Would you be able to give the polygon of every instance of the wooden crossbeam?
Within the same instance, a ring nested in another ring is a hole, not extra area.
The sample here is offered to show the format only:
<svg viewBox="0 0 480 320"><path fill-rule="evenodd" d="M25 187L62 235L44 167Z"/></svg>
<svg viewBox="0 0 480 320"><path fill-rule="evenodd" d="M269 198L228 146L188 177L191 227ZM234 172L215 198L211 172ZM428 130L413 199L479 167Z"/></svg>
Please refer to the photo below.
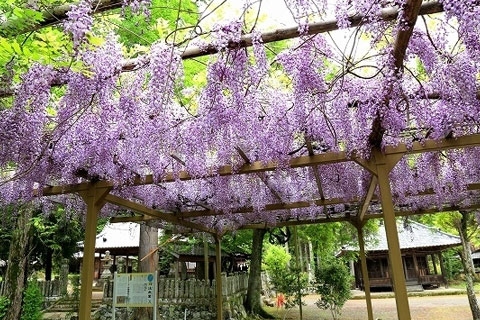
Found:
<svg viewBox="0 0 480 320"><path fill-rule="evenodd" d="M453 138L435 140L431 139L422 141L416 141L411 144L412 145L400 144L397 146L386 146L384 151L385 155L396 154L401 153L410 154L439 151L444 150L457 149L480 146L480 134L472 134Z"/></svg>
<svg viewBox="0 0 480 320"><path fill-rule="evenodd" d="M269 211L288 210L292 209L305 208L309 207L313 205L320 207L331 205L344 204L351 204L355 203L359 201L359 199L346 200L339 198L332 198L323 200L319 199L312 201L284 202L267 204L263 210L265 211ZM192 211L185 211L176 213L175 216L181 218L190 218L203 216L222 215L225 213L217 211L211 210L194 210ZM256 210L252 207L244 207L242 208L238 208L233 210L234 213L250 213Z"/></svg>
<svg viewBox="0 0 480 320"><path fill-rule="evenodd" d="M300 225L319 224L323 223L340 222L351 222L356 226L356 216L345 216L343 217L339 217L323 218L296 220L280 221L272 225L272 224L267 225L264 223L257 223L247 224L241 227L241 229L257 229L266 228L291 226ZM396 211L394 215L397 217L419 215L428 214L432 214L440 212L451 212L461 210L473 210L480 209L480 204L474 204L466 207L452 206L444 207L440 209L436 208L425 209L408 211ZM374 213L372 214L366 214L364 218L365 220L376 219L383 219L383 213Z"/></svg>
<svg viewBox="0 0 480 320"><path fill-rule="evenodd" d="M164 212L157 210L152 209L141 204L131 201L122 198L114 195L109 194L105 197L105 201L112 204L130 209L137 212L168 222L188 228L194 229L212 234L216 234L213 230L187 220L183 220L178 218L171 213Z"/></svg>

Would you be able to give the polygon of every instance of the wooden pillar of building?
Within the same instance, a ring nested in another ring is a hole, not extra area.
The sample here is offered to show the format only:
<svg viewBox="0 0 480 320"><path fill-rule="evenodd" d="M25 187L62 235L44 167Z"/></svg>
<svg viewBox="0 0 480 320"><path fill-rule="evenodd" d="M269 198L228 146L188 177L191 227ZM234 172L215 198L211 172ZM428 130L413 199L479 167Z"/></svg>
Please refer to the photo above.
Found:
<svg viewBox="0 0 480 320"><path fill-rule="evenodd" d="M446 271L442 255L442 252L440 252L438 253L439 257L440 269L441 269L442 277L444 282L444 286L447 287L448 287L448 283L446 275Z"/></svg>
<svg viewBox="0 0 480 320"><path fill-rule="evenodd" d="M83 258L81 272L81 283L79 307L79 320L90 320L91 316L92 294L92 290L94 277L95 251L96 229L97 225L98 215L101 209L105 204L104 200L105 196L109 193L110 189L109 187L101 187L95 184L92 184L87 191L78 192L85 202L87 206L84 247Z"/></svg>
<svg viewBox="0 0 480 320"><path fill-rule="evenodd" d="M368 273L366 258L364 238L363 229L361 226L356 226L357 230L359 245L361 265L362 279L365 294L367 309L368 316L368 320L373 320L373 311L371 299L370 284Z"/></svg>
<svg viewBox="0 0 480 320"><path fill-rule="evenodd" d="M223 298L222 285L221 262L221 237L215 236L215 264L216 296L217 318L217 320L223 320Z"/></svg>
<svg viewBox="0 0 480 320"><path fill-rule="evenodd" d="M418 265L417 256L415 252L413 253L412 254L413 262L414 264L415 274L418 281L420 284L420 274Z"/></svg>
<svg viewBox="0 0 480 320"><path fill-rule="evenodd" d="M401 320L411 320L410 312L404 272L397 228L389 178L389 173L395 164L397 159L386 157L379 152L375 153L375 162L381 199L384 223L387 238L389 253L389 264L392 274L392 279L395 295L398 319Z"/></svg>
<svg viewBox="0 0 480 320"><path fill-rule="evenodd" d="M438 272L436 262L435 254L433 252L431 255L433 267L434 269L434 274L437 275L438 275Z"/></svg>

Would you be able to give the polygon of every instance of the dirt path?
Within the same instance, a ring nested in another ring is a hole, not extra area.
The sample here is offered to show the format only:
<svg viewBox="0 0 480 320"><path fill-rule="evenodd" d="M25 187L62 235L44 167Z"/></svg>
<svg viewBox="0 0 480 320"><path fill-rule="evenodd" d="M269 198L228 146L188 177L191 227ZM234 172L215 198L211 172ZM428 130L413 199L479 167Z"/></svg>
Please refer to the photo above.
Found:
<svg viewBox="0 0 480 320"><path fill-rule="evenodd" d="M466 295L450 295L448 296L439 296L409 297L409 303L412 320L465 320L472 319L467 297ZM393 320L397 319L396 305L394 298L386 298L384 299L373 299L372 303L374 319L389 320ZM367 319L366 300L350 300L344 305L341 320L363 320ZM316 320L333 319L329 311L318 309L314 303L319 297L315 295L308 295L304 300L307 304L303 309L303 320ZM287 312L285 319L292 320L300 320L298 307ZM277 310L277 308L265 308L272 314L282 320L285 315L285 310Z"/></svg>

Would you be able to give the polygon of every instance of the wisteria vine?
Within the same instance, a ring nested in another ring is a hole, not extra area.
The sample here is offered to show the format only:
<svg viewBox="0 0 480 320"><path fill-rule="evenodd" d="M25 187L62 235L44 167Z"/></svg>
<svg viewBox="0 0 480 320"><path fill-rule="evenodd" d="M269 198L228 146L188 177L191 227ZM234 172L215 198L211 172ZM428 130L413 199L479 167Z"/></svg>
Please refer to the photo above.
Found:
<svg viewBox="0 0 480 320"><path fill-rule="evenodd" d="M339 1L334 9L339 28L349 28L348 17L353 13L363 11L369 23L358 28L358 35L370 39L376 53L366 58L339 51L334 38L326 35L301 36L278 55L271 57L258 29L254 32L253 49L232 48L231 43L241 41L244 26L239 20L215 26L212 43L220 53L211 57L206 70L207 83L196 100L196 109L185 106L182 100L184 90L182 58L180 49L161 43L151 46L148 67L122 75L122 48L113 35L100 47L81 47L87 33L92 31L91 2L85 1L73 6L63 27L72 37L77 59L87 66L89 72L56 70L48 66L34 65L23 77L12 108L0 112L0 166L2 170L1 203L33 198L36 189L49 185L108 179L119 188L114 192L127 198L141 199L145 205L174 213L208 208L220 214L197 218L197 222L222 231L261 221L273 226L278 219L311 219L352 209L343 203L324 205L314 199L343 199L346 203L359 201L369 186L370 174L357 163L340 163L308 168L289 169L288 162L294 157L331 152L345 152L351 156L369 157L372 149L371 133L380 125L381 147L478 133L480 106L478 96L478 80L480 57L478 9L475 1L442 0L445 15L435 28L415 28L409 43L403 70L395 69L392 59L393 44L384 39L393 39L398 30L381 21L376 14L381 8L379 1ZM480 171L473 164L480 155L478 148L424 154L403 159L390 174L395 205L413 210L449 204L468 205L477 195L467 187L480 179ZM327 5L325 1L287 1L300 26L324 15ZM271 172L223 176L217 175L227 164L235 171L254 161L277 163L278 169ZM309 204L293 210L268 211L269 204L303 202ZM171 171L176 175L183 171L198 179L165 183L161 180ZM452 46L448 40L452 18L457 20L460 45ZM52 100L51 86L61 78L65 86L62 99ZM131 181L154 175L155 185L132 187ZM405 1L394 1L394 5L401 9Z"/></svg>

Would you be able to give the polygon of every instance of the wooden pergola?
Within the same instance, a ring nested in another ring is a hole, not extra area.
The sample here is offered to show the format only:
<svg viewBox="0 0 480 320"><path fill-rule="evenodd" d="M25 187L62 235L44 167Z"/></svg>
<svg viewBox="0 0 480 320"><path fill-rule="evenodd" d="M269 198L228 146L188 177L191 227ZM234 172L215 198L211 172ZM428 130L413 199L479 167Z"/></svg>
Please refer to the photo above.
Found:
<svg viewBox="0 0 480 320"><path fill-rule="evenodd" d="M480 133L461 137L439 140L427 140L422 143L416 142L410 147L399 145L395 147L387 147L383 152L375 151L369 160L347 155L343 152L330 152L292 158L289 163L290 168L308 167L317 172L316 168L323 165L342 162L354 162L370 173L371 178L368 190L364 196L354 201L350 199L306 199L300 202L287 203L280 201L266 205L265 210L274 213L279 210L303 208L311 206L329 206L339 204L347 204L357 210L332 217L325 214L324 217L312 219L278 220L273 227L346 221L357 227L363 275L368 275L367 271L364 246L363 226L368 219L383 218L388 242L390 264L392 268L392 278L399 320L410 319L410 313L395 218L399 216L412 215L462 209L467 210L480 208L480 201L472 197L471 205L462 208L454 206L421 210L397 210L393 205L389 174L398 162L405 156L413 154L476 147L480 147ZM196 222L196 218L212 215L222 215L221 212L205 209L195 211L171 213L164 211L150 208L139 203L110 193L115 188L111 181L100 181L93 183L84 183L69 185L45 187L42 194L48 196L74 193L80 195L85 202L87 207L85 240L80 307L80 319L86 320L90 317L97 218L102 207L108 203L135 211L138 215L131 217L112 217L111 222L130 221L143 221L157 219L190 229L209 233L213 235L216 241L217 260L221 257L220 252L221 234L217 234L214 230ZM278 165L274 163L253 162L244 164L239 170L235 171L229 166L222 167L218 174L223 175L252 175L261 180L263 173L277 169ZM173 181L194 179L186 171L175 174L172 172L161 179L161 183L168 183ZM367 307L369 319L374 319L370 297L368 277L364 277ZM151 175L133 182L132 187L158 183ZM222 319L221 286L217 284L217 319ZM267 227L261 220L256 223L242 226L242 228L263 228ZM467 189L472 191L480 189L480 183L468 184ZM381 205L381 213L371 209L374 200ZM239 208L235 214L241 215L252 210L251 208ZM317 183L319 194L323 194L321 183ZM381 197L374 197L377 186ZM425 194L433 194L435 191L429 190ZM216 280L221 284L221 276ZM268 189L268 181L264 182ZM215 273L220 275L220 269ZM217 268L222 264L217 263Z"/></svg>
<svg viewBox="0 0 480 320"><path fill-rule="evenodd" d="M362 271L364 279L368 318L373 320L373 316L366 265L363 227L368 219L383 218L388 241L389 255L398 316L399 320L410 320L410 313L395 218L401 216L456 210L472 210L480 207L480 200L475 195L475 190L480 190L480 182L470 184L464 187L473 195L467 207L457 204L419 210L399 209L393 203L389 174L403 157L415 154L476 147L480 147L480 133L464 136L439 140L426 140L408 145L387 146L382 152L375 148L368 159L344 152L334 152L316 153L310 142L306 141L308 156L292 157L287 166L292 169L305 168L312 171L319 197L293 202L286 202L270 183L265 175L285 166L273 162L252 162L240 148L232 147L243 160L245 164L238 169L227 166L223 166L208 176L194 177L185 171L169 173L158 179L151 175L139 178L123 186L133 188L142 186L223 176L249 175L254 179L260 179L277 201L266 205L264 209L273 215L281 211L322 208L326 209L338 205L348 205L348 211L331 215L324 213L313 218L287 219L280 217L272 224L258 221L240 226L252 229L345 221L351 223L356 227L358 234ZM104 206L109 204L128 209L138 214L132 217L112 217L111 222L159 220L183 227L189 230L209 233L213 235L216 243L217 275L220 275L221 242L222 234L202 223L199 219L211 216L221 216L226 214L205 206L188 211L173 212L149 207L135 200L122 197L115 193L116 184L111 180L44 187L41 193L44 197L65 194L78 194L86 204L86 230L84 244L84 260L81 278L80 312L78 317L82 320L90 319L97 217ZM349 162L359 166L371 178L366 193L356 199L326 198L319 170L324 165ZM398 32L393 49L393 57L395 68L402 69L408 43L418 16L444 11L439 1L408 0L405 5L404 18L408 26ZM299 37L298 27L261 34L264 43ZM337 21L327 21L309 25L308 34L322 33L338 29ZM214 46L206 48L188 48L182 54L183 59L216 53ZM46 20L35 28L51 25L61 20L70 8L65 6L62 10L46 16ZM217 277L217 320L223 319L222 310L221 277ZM383 9L379 16L385 21L392 21L398 17L400 11L394 8ZM252 46L252 35L244 35L239 43L230 43L229 49ZM145 59L125 61L122 67L122 71L132 71L141 66ZM363 15L353 15L349 20L352 27L368 23ZM113 0L106 0L95 3L101 8L116 7L123 1ZM254 211L254 207L239 207L232 211L234 215L243 215ZM12 90L0 89L0 98L12 95ZM431 93L424 99L439 99L439 93ZM425 190L421 195L434 195L434 190ZM2 25L0 27L6 30L8 26ZM32 31L28 28L22 32Z"/></svg>

